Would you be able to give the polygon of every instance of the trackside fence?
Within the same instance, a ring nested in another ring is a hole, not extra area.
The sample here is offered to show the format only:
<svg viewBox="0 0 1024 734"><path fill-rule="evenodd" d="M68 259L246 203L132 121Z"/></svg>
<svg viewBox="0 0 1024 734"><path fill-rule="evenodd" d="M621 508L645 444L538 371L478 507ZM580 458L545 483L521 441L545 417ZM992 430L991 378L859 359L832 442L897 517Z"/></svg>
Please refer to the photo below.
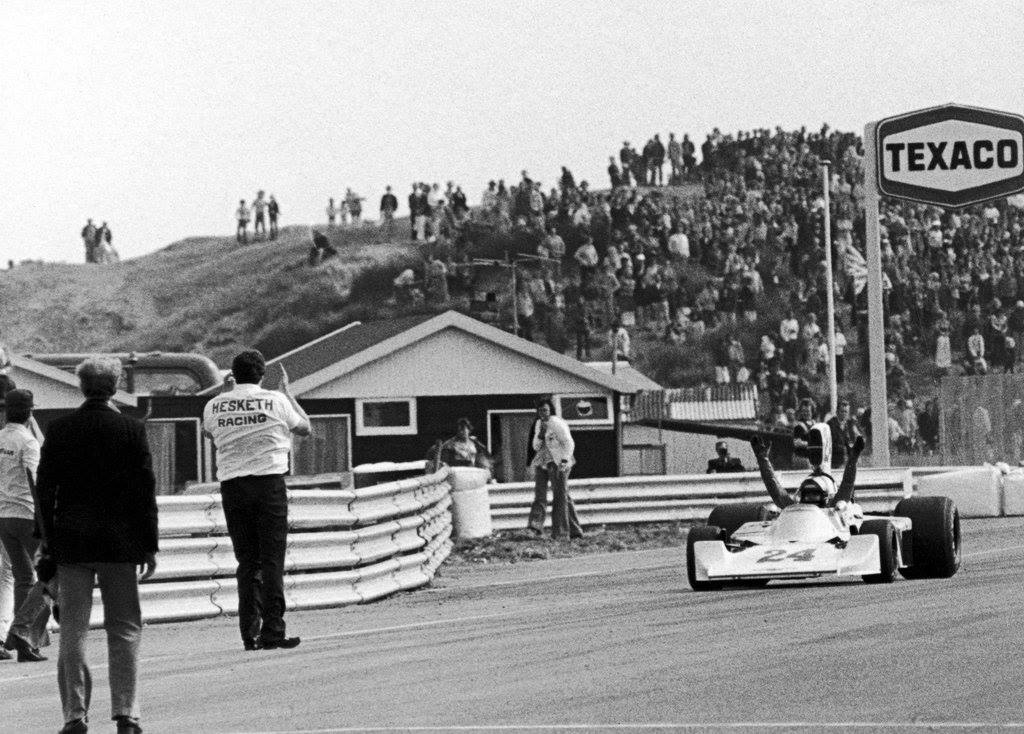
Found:
<svg viewBox="0 0 1024 734"><path fill-rule="evenodd" d="M586 525L705 520L715 506L729 503L770 501L759 474L750 472L733 474L622 477L570 480L569 486L581 523ZM879 469L863 468L858 473L856 500L867 512L890 512L899 500L913 493L914 477L910 469ZM495 529L525 528L534 493L533 482L489 484L492 520ZM779 472L783 487L796 489L808 472Z"/></svg>
<svg viewBox="0 0 1024 734"><path fill-rule="evenodd" d="M448 467L442 467L437 473L356 489L342 489L341 476L288 477L289 535L285 564L285 593L288 609L311 609L372 601L396 592L426 585L451 550L452 517ZM214 617L237 612L236 564L216 483L194 487L189 495L159 497L160 543L157 572L139 587L144 622L166 622ZM93 625L102 626L102 608L97 591L94 598Z"/></svg>

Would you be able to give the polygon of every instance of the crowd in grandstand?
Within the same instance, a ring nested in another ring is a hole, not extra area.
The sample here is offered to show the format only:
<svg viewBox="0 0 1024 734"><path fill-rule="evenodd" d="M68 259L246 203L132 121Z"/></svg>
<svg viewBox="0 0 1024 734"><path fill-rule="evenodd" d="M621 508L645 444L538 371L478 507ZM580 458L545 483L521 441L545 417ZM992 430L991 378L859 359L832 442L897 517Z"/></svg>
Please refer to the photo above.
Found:
<svg viewBox="0 0 1024 734"><path fill-rule="evenodd" d="M828 360L822 163L827 161L835 269L837 378L843 393L848 345L856 345L866 365L866 293L864 271L863 147L858 136L824 127L818 130L761 129L730 135L714 129L700 147L701 161L688 135L653 136L638 151L627 141L608 164L610 189L597 190L565 168L549 188L523 171L518 182L490 181L472 212L460 186L415 183L408 198L411 238L427 245L422 277L410 270L395 280L401 294L443 304L467 284L470 264L497 236L516 265L515 314L520 333L530 339L560 330L565 348L588 360L596 346L627 360L634 345L656 342L708 349L713 364L706 377L720 383L756 383L765 399L765 421L774 425L795 424L801 401L812 400L816 414L833 412L821 399ZM934 450L937 437L934 403L914 394L907 364L918 374L1013 372L1024 335L1024 215L1005 202L957 211L886 200L880 212L887 380L894 407L886 424L893 447L901 451ZM389 190L382 201L382 223L390 223L398 203Z"/></svg>

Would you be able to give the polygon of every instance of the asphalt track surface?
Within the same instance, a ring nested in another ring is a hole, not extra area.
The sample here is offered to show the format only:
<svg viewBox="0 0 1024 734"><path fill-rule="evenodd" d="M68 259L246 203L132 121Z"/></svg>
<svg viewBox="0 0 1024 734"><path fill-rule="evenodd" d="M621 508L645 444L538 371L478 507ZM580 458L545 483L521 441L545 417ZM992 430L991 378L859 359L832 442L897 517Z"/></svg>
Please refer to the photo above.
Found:
<svg viewBox="0 0 1024 734"><path fill-rule="evenodd" d="M964 521L965 565L952 580L898 581L890 586L868 586L858 581L772 584L765 589L694 593L686 585L682 548L445 570L430 588L360 607L288 613L289 632L303 636L302 646L290 651L242 652L234 618L146 627L139 675L145 732L335 732L372 730L607 731L1024 731L1024 609L1024 518ZM53 659L39 664L0 663L0 732L55 732L61 725ZM112 731L102 631L89 635L95 682L91 731Z"/></svg>

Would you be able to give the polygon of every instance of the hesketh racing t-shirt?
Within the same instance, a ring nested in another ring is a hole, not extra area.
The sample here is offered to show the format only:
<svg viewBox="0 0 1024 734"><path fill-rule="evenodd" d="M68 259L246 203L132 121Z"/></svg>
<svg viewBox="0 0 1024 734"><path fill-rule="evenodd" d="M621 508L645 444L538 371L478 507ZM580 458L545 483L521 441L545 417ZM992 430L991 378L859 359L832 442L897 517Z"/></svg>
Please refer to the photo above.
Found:
<svg viewBox="0 0 1024 734"><path fill-rule="evenodd" d="M292 448L291 429L298 425L302 420L283 393L264 389L254 384L239 384L232 390L210 400L204 410L203 427L212 437L216 448L217 480L222 481L242 476L260 476L286 474L289 468L289 454Z"/></svg>

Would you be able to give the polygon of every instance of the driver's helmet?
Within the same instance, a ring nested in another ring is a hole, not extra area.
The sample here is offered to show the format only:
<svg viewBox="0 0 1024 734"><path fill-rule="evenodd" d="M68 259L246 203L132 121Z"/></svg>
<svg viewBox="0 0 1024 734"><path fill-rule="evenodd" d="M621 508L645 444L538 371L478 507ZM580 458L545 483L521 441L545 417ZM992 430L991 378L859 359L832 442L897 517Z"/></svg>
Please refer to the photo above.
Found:
<svg viewBox="0 0 1024 734"><path fill-rule="evenodd" d="M834 479L829 474L813 474L804 480L799 487L798 491L799 503L804 504L810 504L825 507L828 502L836 493L836 487Z"/></svg>

